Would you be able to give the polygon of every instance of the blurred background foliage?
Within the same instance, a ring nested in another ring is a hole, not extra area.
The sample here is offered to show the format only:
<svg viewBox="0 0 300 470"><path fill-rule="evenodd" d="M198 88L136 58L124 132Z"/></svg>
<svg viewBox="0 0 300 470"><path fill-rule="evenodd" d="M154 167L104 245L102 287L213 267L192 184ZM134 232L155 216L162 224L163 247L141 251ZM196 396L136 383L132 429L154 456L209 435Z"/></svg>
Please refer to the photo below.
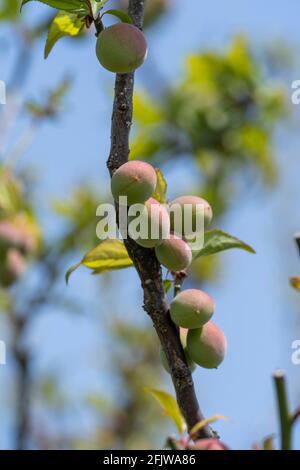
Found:
<svg viewBox="0 0 300 470"><path fill-rule="evenodd" d="M11 446L17 448L94 448L125 449L150 448L162 446L169 430L155 403L142 391L144 387L161 387L166 377L160 365L157 340L149 326L140 325L112 311L100 321L114 347L109 350L111 380L116 381L119 392L118 401L105 392L90 393L74 405L71 391L61 386L61 379L55 370L35 370L35 360L28 336L37 316L59 306L73 313L84 313L85 308L79 298L71 298L63 285L63 276L71 261L96 245L96 206L109 198L108 194L94 190L88 182L79 185L74 182L74 189L68 200L53 200L52 210L60 225L59 233L55 237L47 235L39 210L39 201L35 194L34 169L26 164L18 165L19 159L26 152L45 121L58 119L63 127L63 111L73 81L67 78L58 83L39 101L13 99L24 83L34 51L34 44L43 38L53 15L53 10L31 22L19 16L19 0L0 0L0 20L15 38L16 62L8 88L7 106L0 109L1 164L0 175L0 308L5 314L1 320L2 330L9 329L7 344L16 363L13 385L14 392L10 398L9 404L15 416ZM169 81L160 79L156 66L151 71L159 87L140 87L135 95L132 158L146 159L165 170L176 161L192 164L195 176L189 187L189 192L206 197L214 208L216 221L220 220L229 209L240 201L252 185L270 189L276 182L277 169L272 138L278 124L290 115L282 87L271 80L270 60L274 65L274 57L268 51L261 57L257 57L245 37L237 36L229 47L221 50L203 50L186 56L183 74ZM157 25L173 6L168 0L148 0L145 26L154 32ZM204 259L193 265L192 273L194 282L207 283L215 278L219 267L214 258ZM102 306L112 309L111 298L114 294L114 276L108 273L99 280L99 296ZM66 423L78 407L93 417L93 425L80 434ZM26 120L25 129L7 150L4 144L9 138L12 128L19 119ZM124 8L127 2L122 0L113 3ZM75 49L83 37L71 41ZM96 298L92 308L96 313L99 307ZM276 54L276 63L279 71L282 63ZM100 368L92 362L90 367Z"/></svg>

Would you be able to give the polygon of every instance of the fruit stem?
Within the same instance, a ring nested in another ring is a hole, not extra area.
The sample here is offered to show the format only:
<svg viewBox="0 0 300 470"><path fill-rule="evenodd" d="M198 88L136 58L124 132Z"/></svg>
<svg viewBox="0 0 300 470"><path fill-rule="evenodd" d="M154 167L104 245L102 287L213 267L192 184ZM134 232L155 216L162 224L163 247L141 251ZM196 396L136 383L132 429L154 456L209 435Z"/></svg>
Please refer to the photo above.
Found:
<svg viewBox="0 0 300 470"><path fill-rule="evenodd" d="M98 15L97 18L94 19L94 23L96 30L96 36L98 37L103 30L104 30L104 26L102 21L100 15Z"/></svg>
<svg viewBox="0 0 300 470"><path fill-rule="evenodd" d="M180 271L178 272L172 273L174 278L174 291L173 293L174 297L180 293L182 288L183 283L187 275L186 271Z"/></svg>

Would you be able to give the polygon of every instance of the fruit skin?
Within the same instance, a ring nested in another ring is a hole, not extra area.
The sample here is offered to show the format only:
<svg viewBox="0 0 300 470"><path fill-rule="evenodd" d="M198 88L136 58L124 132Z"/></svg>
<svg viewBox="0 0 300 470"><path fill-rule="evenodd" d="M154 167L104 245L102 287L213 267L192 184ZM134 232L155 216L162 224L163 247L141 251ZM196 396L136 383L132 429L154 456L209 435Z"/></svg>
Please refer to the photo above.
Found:
<svg viewBox="0 0 300 470"><path fill-rule="evenodd" d="M172 301L170 305L170 312L173 322L180 327L192 329L199 328L209 321L213 314L214 310L214 301L210 296L201 290L193 289L186 289L188 290L181 291Z"/></svg>
<svg viewBox="0 0 300 470"><path fill-rule="evenodd" d="M180 338L181 342L184 352L186 360L186 361L191 372L192 374L196 368L196 364L194 362L190 357L187 350L186 344L187 340L187 336L188 330L183 328L180 328ZM162 348L160 350L160 354L161 362L164 368L169 374L171 373L166 356Z"/></svg>
<svg viewBox="0 0 300 470"><path fill-rule="evenodd" d="M180 236L187 236L191 235L196 232L196 224L197 214L202 215L202 211L204 211L204 228L206 228L210 223L212 219L213 215L212 209L209 203L205 199L195 196L190 196L182 196L177 198L170 203L170 210L171 230L175 233ZM181 225L179 222L179 227L175 227L175 221L174 208L176 211L176 207L182 210L182 214ZM192 224L191 230L188 226L186 228L184 225L185 216L187 217L191 212ZM185 205L189 205L188 207L184 207Z"/></svg>
<svg viewBox="0 0 300 470"><path fill-rule="evenodd" d="M125 23L118 23L103 30L98 37L96 47L96 54L99 61L102 66L111 72L123 74L132 72L142 65L147 56L147 43L144 35L138 28L133 25Z"/></svg>
<svg viewBox="0 0 300 470"><path fill-rule="evenodd" d="M114 198L117 203L120 196L127 196L127 205L139 203L143 204L148 199L152 196L156 186L157 180L155 169L149 164L145 162L136 160L127 162L116 170L112 177L111 184L111 190Z"/></svg>
<svg viewBox="0 0 300 470"><path fill-rule="evenodd" d="M187 349L190 356L195 363L207 369L217 368L222 362L225 356L227 345L226 337L222 331L211 320L202 327L198 329L190 329L187 336Z"/></svg>
<svg viewBox="0 0 300 470"><path fill-rule="evenodd" d="M156 255L160 263L168 269L174 272L183 270L188 268L192 261L192 252L190 247L186 242L175 235L170 233L170 237L162 242L159 246L155 248Z"/></svg>
<svg viewBox="0 0 300 470"><path fill-rule="evenodd" d="M147 248L153 248L157 246L162 243L163 239L169 235L170 231L170 220L168 210L154 198L149 198L144 205L144 209L139 219L141 220L141 224L145 223L148 228L147 233L145 238L136 238L130 229L130 224L129 227L129 235L141 246ZM130 217L130 208L129 211L129 225L134 216ZM150 236L153 235L153 238Z"/></svg>

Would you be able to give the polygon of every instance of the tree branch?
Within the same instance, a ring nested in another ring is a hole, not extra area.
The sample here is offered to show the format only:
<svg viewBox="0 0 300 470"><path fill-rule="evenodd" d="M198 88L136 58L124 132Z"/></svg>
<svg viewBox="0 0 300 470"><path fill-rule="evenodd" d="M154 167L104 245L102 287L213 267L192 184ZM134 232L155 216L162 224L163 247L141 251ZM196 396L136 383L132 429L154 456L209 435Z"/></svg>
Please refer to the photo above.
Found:
<svg viewBox="0 0 300 470"><path fill-rule="evenodd" d="M198 404L191 373L187 365L177 329L170 318L168 304L163 285L161 268L154 251L140 247L132 239L126 239L125 245L139 275L144 294L144 309L151 318L168 361L179 407L186 421L189 430L196 424L204 418ZM117 74L115 85L115 95L113 109L111 135L111 149L107 164L111 177L117 168L127 161L130 153L129 144L129 137L132 120L133 104L134 74ZM129 0L129 13L136 27L142 28L145 0ZM213 431L207 426L199 432L198 438L214 437Z"/></svg>

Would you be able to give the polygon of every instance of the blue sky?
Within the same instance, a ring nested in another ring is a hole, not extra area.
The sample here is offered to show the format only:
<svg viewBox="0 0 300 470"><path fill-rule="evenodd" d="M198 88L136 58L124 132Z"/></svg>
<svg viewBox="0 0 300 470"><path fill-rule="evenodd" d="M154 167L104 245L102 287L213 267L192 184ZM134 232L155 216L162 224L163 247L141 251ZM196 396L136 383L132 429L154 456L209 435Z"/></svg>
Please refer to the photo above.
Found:
<svg viewBox="0 0 300 470"><path fill-rule="evenodd" d="M293 130L280 129L276 137L276 154L281 171L279 184L275 191L263 195L254 193L228 214L221 227L251 244L258 252L253 256L236 250L222 254L222 270L218 280L207 288L217 303L215 319L227 335L229 345L228 356L218 371L197 370L194 376L200 403L207 417L218 412L230 419L215 425L224 441L233 448L250 448L253 443L276 431L275 403L271 375L276 368L284 368L288 373L291 402L295 406L300 404L299 366L291 365L291 342L300 338L300 297L288 286L288 277L300 273L300 264L292 238L294 232L300 230L299 142L298 135L300 108L294 107L295 121ZM63 40L57 45L47 61L43 61L43 42L39 44L34 53L31 73L25 88L26 96L33 97L40 96L69 72L73 79L73 89L67 101L67 109L58 122L46 123L23 160L37 167L40 178L38 193L42 207L41 214L48 229L55 230L55 220L49 214L49 200L58 197L67 197L76 182L89 181L107 190L109 183L105 163L109 148L110 122L113 75L100 68L93 51L93 37L73 47L71 41ZM229 0L225 3L215 0L209 2L170 0L174 5L171 14L148 34L150 52L149 57L160 69L160 73L168 79L176 80L182 70L184 56L188 53L206 47L219 47L227 44L236 33L244 32L257 47L279 39L288 42L297 57L300 46L299 22L300 6L298 1L247 1ZM102 338L99 317L88 315L81 317L71 316L57 311L39 319L30 338L34 349L43 348L37 362L37 368L61 368L66 386L72 385L74 397L81 394L85 384L94 387L104 387L116 394L114 384L107 382L105 372L99 381L99 372L108 365L104 354L105 344ZM130 299L126 304L126 316L136 319L143 316L139 286L136 274L132 271L117 274L118 284L130 281ZM79 292L88 305L97 291L96 281L82 270L75 274L69 288L71 297ZM6 79L13 52L9 49L0 51L0 79ZM35 4L27 6L27 13L32 19L46 8ZM143 86L147 77L147 63L137 74L137 87ZM0 381L13 381L9 371L0 368ZM95 369L88 367L98 350L102 359ZM181 169L170 169L166 177L175 182ZM113 311L122 311L122 303L110 298ZM300 67L296 63L295 79L300 79ZM7 433L2 439L4 447L10 444ZM289 78L284 85L289 92L291 84ZM73 363L63 360L73 354ZM172 390L171 384L166 377L167 387ZM69 341L64 341L67 330ZM300 431L297 435L299 448Z"/></svg>

